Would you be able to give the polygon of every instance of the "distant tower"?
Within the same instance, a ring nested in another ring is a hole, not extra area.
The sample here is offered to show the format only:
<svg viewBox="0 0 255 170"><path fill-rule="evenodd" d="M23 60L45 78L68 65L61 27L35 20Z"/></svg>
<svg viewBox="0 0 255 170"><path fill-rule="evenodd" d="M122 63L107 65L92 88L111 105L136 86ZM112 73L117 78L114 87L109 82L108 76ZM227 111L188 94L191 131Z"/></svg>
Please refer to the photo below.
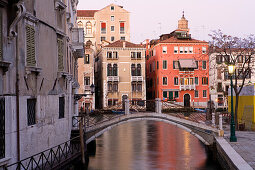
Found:
<svg viewBox="0 0 255 170"><path fill-rule="evenodd" d="M182 17L178 22L178 30L182 30L187 32L188 34L189 32L188 24L188 20L186 20L186 18L184 16L184 10L183 13Z"/></svg>

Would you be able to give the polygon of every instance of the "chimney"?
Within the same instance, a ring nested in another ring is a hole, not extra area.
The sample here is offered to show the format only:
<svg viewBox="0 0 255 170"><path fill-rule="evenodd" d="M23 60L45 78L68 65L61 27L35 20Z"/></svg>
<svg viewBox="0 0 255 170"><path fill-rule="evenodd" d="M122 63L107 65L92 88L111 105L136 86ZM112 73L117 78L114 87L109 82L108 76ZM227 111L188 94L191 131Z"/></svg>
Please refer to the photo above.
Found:
<svg viewBox="0 0 255 170"><path fill-rule="evenodd" d="M126 48L126 42L124 40L123 44L123 48Z"/></svg>

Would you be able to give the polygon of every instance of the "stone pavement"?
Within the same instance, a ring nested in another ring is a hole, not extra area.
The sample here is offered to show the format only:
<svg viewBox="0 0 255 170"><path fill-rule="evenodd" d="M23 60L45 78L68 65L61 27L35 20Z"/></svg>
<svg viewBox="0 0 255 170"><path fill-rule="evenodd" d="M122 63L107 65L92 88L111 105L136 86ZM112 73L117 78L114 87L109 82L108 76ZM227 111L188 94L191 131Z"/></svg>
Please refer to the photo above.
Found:
<svg viewBox="0 0 255 170"><path fill-rule="evenodd" d="M237 142L231 142L229 141L230 135L230 130L229 126L226 126L224 129L224 137L230 144L241 157L254 169L255 169L255 132L253 131L236 131Z"/></svg>

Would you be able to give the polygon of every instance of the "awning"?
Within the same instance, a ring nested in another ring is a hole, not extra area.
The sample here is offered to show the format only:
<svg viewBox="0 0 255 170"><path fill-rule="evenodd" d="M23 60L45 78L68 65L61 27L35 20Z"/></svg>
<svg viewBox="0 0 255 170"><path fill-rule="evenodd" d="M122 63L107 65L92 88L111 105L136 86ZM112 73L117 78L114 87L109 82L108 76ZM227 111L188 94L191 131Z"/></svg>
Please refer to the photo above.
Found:
<svg viewBox="0 0 255 170"><path fill-rule="evenodd" d="M197 68L197 67L196 63L194 59L181 59L179 60L180 68L195 68L193 69Z"/></svg>

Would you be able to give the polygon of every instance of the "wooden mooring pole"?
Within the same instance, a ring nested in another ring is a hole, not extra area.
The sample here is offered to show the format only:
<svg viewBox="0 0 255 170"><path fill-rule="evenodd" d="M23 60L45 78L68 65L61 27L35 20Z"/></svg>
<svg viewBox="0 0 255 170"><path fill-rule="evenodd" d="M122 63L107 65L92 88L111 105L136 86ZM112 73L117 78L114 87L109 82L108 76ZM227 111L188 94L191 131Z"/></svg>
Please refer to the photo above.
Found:
<svg viewBox="0 0 255 170"><path fill-rule="evenodd" d="M81 150L82 162L84 166L85 164L85 154L84 145L83 130L83 123L84 119L82 116L79 122L79 127L80 141Z"/></svg>

